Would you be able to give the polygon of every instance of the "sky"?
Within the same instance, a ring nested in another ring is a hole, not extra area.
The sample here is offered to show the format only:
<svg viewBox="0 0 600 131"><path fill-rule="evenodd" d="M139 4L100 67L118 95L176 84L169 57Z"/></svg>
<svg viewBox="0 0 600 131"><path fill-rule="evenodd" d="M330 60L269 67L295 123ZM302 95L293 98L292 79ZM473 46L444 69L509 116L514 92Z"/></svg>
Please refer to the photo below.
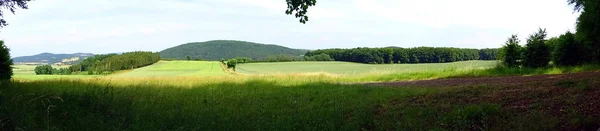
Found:
<svg viewBox="0 0 600 131"><path fill-rule="evenodd" d="M15 15L6 13L4 17L8 22L8 26L0 29L0 37L11 50L11 57L33 55L45 52L54 53L107 53L137 51L160 51L167 48L190 42L200 42L212 40L238 40L268 44L276 44L292 48L309 49L369 47L385 47L389 46L408 47L430 46L436 47L485 48L499 48L511 34L519 34L523 45L527 36L540 28L546 28L550 37L559 35L569 30L573 31L578 14L573 12L573 8L564 0L424 0L420 1L410 0L317 0L317 5L308 9L309 22L302 24L293 16L285 14L286 6L285 0L106 0L39 0L30 2L28 10L17 10Z"/></svg>

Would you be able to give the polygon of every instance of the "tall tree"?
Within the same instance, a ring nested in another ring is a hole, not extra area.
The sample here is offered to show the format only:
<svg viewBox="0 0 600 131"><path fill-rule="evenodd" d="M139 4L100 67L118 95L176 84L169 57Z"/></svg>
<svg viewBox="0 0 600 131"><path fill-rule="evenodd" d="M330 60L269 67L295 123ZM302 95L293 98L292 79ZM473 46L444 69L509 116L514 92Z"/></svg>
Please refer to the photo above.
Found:
<svg viewBox="0 0 600 131"><path fill-rule="evenodd" d="M541 29L541 28L535 33L530 35L528 39L527 38L527 43L525 49L525 56L523 60L524 64L524 66L536 68L540 67L544 67L548 65L551 57L549 45L545 44L545 39L547 35L546 30L547 29Z"/></svg>
<svg viewBox="0 0 600 131"><path fill-rule="evenodd" d="M566 33L562 35L556 39L555 46L553 52L553 62L557 65L575 65L579 64L582 60L583 53L581 45L575 40L575 36L574 34L570 32L566 32Z"/></svg>
<svg viewBox="0 0 600 131"><path fill-rule="evenodd" d="M9 48L8 48L4 45L4 41L0 40L0 80L7 80L11 79L12 74L13 74L11 65L13 64L9 52Z"/></svg>
<svg viewBox="0 0 600 131"><path fill-rule="evenodd" d="M519 40L517 35L515 34L508 38L508 39L505 43L505 45L501 48L500 57L504 65L511 67L515 67L519 66L519 62L521 59L521 47L519 44L520 40Z"/></svg>
<svg viewBox="0 0 600 131"><path fill-rule="evenodd" d="M600 62L600 1L596 0L568 0L569 4L574 6L574 11L581 12L580 16L577 19L577 27L576 25L577 32L576 36L578 36L577 38L585 44L586 44L590 60Z"/></svg>

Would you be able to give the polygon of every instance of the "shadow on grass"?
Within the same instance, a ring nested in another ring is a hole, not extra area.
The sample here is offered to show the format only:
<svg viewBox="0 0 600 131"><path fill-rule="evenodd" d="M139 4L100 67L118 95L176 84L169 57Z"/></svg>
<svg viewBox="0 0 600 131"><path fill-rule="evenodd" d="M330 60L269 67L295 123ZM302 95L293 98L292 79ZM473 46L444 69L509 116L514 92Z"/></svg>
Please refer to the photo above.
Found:
<svg viewBox="0 0 600 131"><path fill-rule="evenodd" d="M404 98L429 92L429 89L407 88L403 89L385 88L365 88L360 85L343 85L323 83L311 83L299 85L283 86L274 82L256 80L240 83L223 83L202 85L189 88L169 87L146 85L123 87L99 83L70 80L49 80L45 81L0 83L0 128L15 130L78 130L83 129L106 130L301 130L339 129L354 130L358 129L355 125L366 125L373 122L372 111L378 104L382 104L391 98ZM345 118L350 113L352 117Z"/></svg>
<svg viewBox="0 0 600 131"><path fill-rule="evenodd" d="M597 78L586 81L574 81L553 83L548 86L558 85L559 92L540 86L539 90L526 90L522 93L512 91L523 87L468 87L442 90L438 88L366 88L362 85L356 85L321 83L307 83L296 85L282 85L272 81L254 80L238 83L228 82L202 85L186 88L145 85L121 86L113 86L108 83L99 83L71 80L52 80L44 81L0 83L0 128L12 130L79 130L83 129L104 130L504 130L508 129L523 130L535 130L560 129L559 124L570 124L558 120L563 117L573 121L575 129L586 128L586 124L597 122L597 119L577 116L594 116L596 112L564 114L556 116L552 112L544 111L546 107L565 106L575 109L590 109L582 103L592 101L600 94L585 94L591 92L597 92ZM529 111L523 111L507 109L507 105L521 102L514 100L541 98L541 106ZM564 102L574 101L571 104L551 103L557 100ZM577 86L585 86L585 90L578 90ZM499 97L486 97L492 95Z"/></svg>

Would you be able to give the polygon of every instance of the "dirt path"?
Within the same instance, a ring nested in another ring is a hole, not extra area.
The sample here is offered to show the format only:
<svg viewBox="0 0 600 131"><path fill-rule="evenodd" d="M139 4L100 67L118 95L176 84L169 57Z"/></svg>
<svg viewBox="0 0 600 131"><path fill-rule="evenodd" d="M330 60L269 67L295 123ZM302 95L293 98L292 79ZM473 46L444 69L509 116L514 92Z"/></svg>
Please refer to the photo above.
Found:
<svg viewBox="0 0 600 131"><path fill-rule="evenodd" d="M397 87L401 86L420 87L429 87L452 86L457 86L480 85L495 85L499 84L508 85L529 83L534 82L557 81L567 80L574 79L580 79L592 77L600 77L600 71L595 71L593 72L588 72L574 73L551 75L545 75L523 76L515 76L493 77L487 77L465 78L451 78L445 79L425 80L409 81L389 82L367 83L365 85L390 86Z"/></svg>

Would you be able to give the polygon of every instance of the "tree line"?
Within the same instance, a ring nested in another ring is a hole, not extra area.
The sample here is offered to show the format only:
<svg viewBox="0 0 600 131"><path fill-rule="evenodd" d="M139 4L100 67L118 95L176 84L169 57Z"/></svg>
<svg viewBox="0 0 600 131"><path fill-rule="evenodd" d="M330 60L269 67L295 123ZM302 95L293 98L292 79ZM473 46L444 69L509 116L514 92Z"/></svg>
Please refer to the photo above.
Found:
<svg viewBox="0 0 600 131"><path fill-rule="evenodd" d="M579 65L587 63L594 63L598 62L594 52L595 48L580 37L578 40L577 34L569 31L557 37L554 37L547 39L547 35L546 30L541 28L536 32L529 35L524 46L518 45L521 41L517 35L511 35L501 49L500 55L503 65L510 67L522 67L539 68L553 65L556 66L568 66Z"/></svg>
<svg viewBox="0 0 600 131"><path fill-rule="evenodd" d="M36 75L68 75L72 74L72 71L68 68L54 68L50 65L39 65L34 68L34 71Z"/></svg>
<svg viewBox="0 0 600 131"><path fill-rule="evenodd" d="M575 6L574 10L581 13L577 19L576 28L576 32L567 31L563 34L557 37L547 38L546 30L541 28L527 37L525 46L519 45L520 41L517 35L513 35L506 41L501 50L500 58L501 58L503 65L510 67L524 67L537 68L551 66L569 66L600 62L600 1L596 0L568 0L569 4Z"/></svg>
<svg viewBox="0 0 600 131"><path fill-rule="evenodd" d="M471 49L459 48L437 47L427 47L405 48L394 47L378 48L358 48L348 49L324 49L307 52L305 56L310 57L320 55L328 55L334 60L339 61L343 61L374 64L395 63L438 63L472 60L496 60L499 53L499 49Z"/></svg>
<svg viewBox="0 0 600 131"><path fill-rule="evenodd" d="M87 58L78 64L71 66L70 69L73 72L82 72L86 71L90 74L99 74L121 70L133 69L145 66L150 65L159 61L160 57L159 53L150 52L142 51L138 51L132 52L123 53L119 55L115 54L100 55L96 55L92 57Z"/></svg>

